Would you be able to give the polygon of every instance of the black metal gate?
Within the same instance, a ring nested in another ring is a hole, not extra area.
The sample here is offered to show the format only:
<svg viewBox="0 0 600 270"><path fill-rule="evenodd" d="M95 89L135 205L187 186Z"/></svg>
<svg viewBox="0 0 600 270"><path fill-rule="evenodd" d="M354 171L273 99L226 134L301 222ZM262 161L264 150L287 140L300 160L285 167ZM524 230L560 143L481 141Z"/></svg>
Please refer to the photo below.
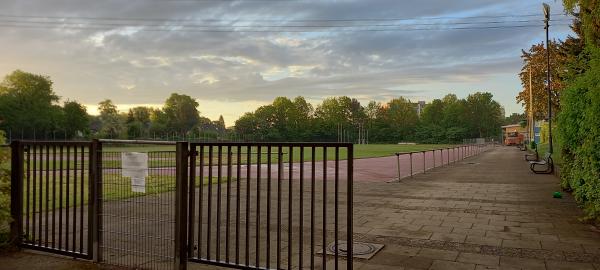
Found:
<svg viewBox="0 0 600 270"><path fill-rule="evenodd" d="M12 146L11 210L14 221L11 228L13 238L15 243L22 247L87 259L92 259L95 216L88 214L96 211L95 199L96 192L94 183L95 175L94 165L95 160L92 142L49 142L13 141Z"/></svg>
<svg viewBox="0 0 600 270"><path fill-rule="evenodd" d="M190 147L188 215L187 237L189 261L245 269L327 269L352 268L352 255L342 260L346 253L352 254L352 189L353 149L352 144L326 143L192 143ZM338 249L336 243L344 247Z"/></svg>
<svg viewBox="0 0 600 270"><path fill-rule="evenodd" d="M207 143L95 140L87 142L45 142L15 141L12 145L12 214L15 220L12 225L13 236L20 246L115 265L144 269L186 269L188 262L246 269L352 268L352 256L343 258L347 253L352 255L352 194L353 144L327 143ZM146 152L148 165L144 193L133 192L130 177L123 175L122 152ZM136 147L113 147L120 144Z"/></svg>

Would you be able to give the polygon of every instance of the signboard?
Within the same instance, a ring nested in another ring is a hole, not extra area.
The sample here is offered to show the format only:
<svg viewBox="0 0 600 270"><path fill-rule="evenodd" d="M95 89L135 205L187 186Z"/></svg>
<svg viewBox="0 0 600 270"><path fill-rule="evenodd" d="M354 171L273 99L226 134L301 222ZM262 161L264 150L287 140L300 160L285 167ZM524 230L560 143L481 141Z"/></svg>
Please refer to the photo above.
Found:
<svg viewBox="0 0 600 270"><path fill-rule="evenodd" d="M131 186L132 192L140 192L145 193L145 179L148 175L148 157L147 153L131 152L123 152L121 156L122 160L122 176L131 178Z"/></svg>

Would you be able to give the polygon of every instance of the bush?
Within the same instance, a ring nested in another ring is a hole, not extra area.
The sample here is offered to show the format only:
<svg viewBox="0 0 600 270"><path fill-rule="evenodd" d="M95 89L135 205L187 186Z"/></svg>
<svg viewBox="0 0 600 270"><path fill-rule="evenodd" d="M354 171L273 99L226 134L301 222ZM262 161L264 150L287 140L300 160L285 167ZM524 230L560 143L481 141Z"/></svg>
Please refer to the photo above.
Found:
<svg viewBox="0 0 600 270"><path fill-rule="evenodd" d="M8 242L9 228L10 223L11 219L10 214L10 152L9 148L5 147L0 147L0 247L4 246ZM4 133L0 130L0 145L5 143Z"/></svg>
<svg viewBox="0 0 600 270"><path fill-rule="evenodd" d="M596 48L588 48L593 56L590 61L590 65L586 72L570 83L561 98L561 112L558 118L558 138L560 142L562 162L561 181L563 188L572 190L575 198L583 207L586 219L591 221L600 222L600 89L600 51Z"/></svg>
<svg viewBox="0 0 600 270"><path fill-rule="evenodd" d="M530 144L530 146L529 146L531 150L535 150L537 146L536 142L535 141L531 141Z"/></svg>

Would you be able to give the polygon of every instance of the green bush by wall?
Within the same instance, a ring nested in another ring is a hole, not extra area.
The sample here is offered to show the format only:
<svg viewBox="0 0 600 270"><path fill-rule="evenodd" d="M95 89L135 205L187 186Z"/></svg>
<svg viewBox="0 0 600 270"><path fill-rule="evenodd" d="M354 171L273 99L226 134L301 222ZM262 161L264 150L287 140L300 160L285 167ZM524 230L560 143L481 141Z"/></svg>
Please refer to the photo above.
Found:
<svg viewBox="0 0 600 270"><path fill-rule="evenodd" d="M590 61L590 65L586 72L571 82L561 97L561 112L558 118L558 138L561 144L562 169L561 174L561 183L564 188L572 190L574 197L583 207L586 219L591 221L600 222L600 48L588 48L592 56Z"/></svg>

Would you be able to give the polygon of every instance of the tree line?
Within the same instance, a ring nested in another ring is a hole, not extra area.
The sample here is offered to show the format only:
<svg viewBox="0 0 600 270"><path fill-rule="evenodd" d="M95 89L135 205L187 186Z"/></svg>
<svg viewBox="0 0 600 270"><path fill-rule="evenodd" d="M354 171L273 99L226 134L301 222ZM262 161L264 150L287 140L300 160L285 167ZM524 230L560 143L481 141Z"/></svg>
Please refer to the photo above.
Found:
<svg viewBox="0 0 600 270"><path fill-rule="evenodd" d="M68 100L60 104L49 77L16 70L5 77L0 86L0 128L9 132L12 138L41 139L107 138L116 139L187 139L275 141L341 141L358 142L358 138L367 139L371 143L395 143L403 141L430 143L444 143L459 142L467 138L498 136L503 119L503 109L490 93L476 92L461 100L456 95L450 94L441 99L436 99L422 109L421 116L417 111L417 104L403 97L396 98L384 103L372 101L363 106L357 99L344 96L327 98L315 107L300 96L293 99L278 97L270 104L258 108L241 116L232 127L226 128L223 116L214 121L200 115L199 104L195 99L187 95L173 93L166 99L161 109L141 106L132 108L125 112L119 112L116 105L108 99L98 103L99 116L87 115L85 106L76 101Z"/></svg>
<svg viewBox="0 0 600 270"><path fill-rule="evenodd" d="M582 206L588 220L600 223L600 92L600 0L563 0L566 12L574 17L571 26L574 34L563 40L555 40L550 42L547 47L542 43L532 45L527 51L523 51L522 57L524 61L520 76L524 88L515 99L525 107L526 113L531 113L536 120L550 118L555 119L553 127L557 132L553 137L559 143L555 145L555 160L560 156L561 182L564 189L572 191L575 198ZM546 54L549 50L551 62L550 98L553 114L549 116L547 103ZM529 105L530 80L533 103Z"/></svg>

